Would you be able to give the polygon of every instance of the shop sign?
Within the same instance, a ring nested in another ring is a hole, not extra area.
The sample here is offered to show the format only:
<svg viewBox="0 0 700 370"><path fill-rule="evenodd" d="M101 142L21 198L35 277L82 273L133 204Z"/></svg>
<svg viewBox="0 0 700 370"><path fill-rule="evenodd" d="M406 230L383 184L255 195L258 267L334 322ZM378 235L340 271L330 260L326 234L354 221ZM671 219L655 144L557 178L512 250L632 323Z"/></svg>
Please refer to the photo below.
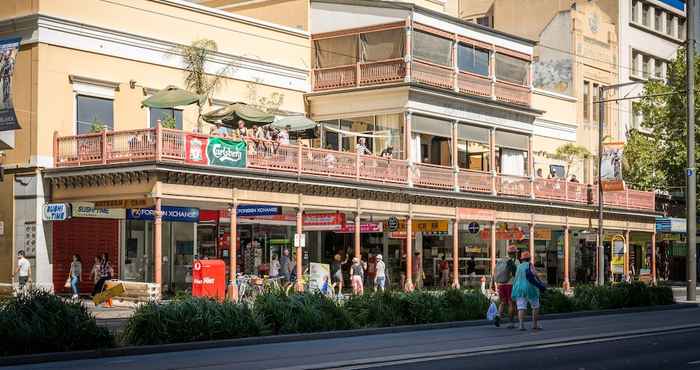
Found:
<svg viewBox="0 0 700 370"><path fill-rule="evenodd" d="M539 228L535 228L534 232L534 236L535 240L545 240L547 241L552 240L552 230L550 229Z"/></svg>
<svg viewBox="0 0 700 370"><path fill-rule="evenodd" d="M309 264L309 288L311 292L319 291L322 292L326 292L330 283L330 268L328 264L314 263L313 262Z"/></svg>
<svg viewBox="0 0 700 370"><path fill-rule="evenodd" d="M390 232L389 234L389 238L394 239L406 239L406 232L404 231L397 231L393 232ZM411 239L415 239L416 238L416 234L414 233L410 234L412 235Z"/></svg>
<svg viewBox="0 0 700 370"><path fill-rule="evenodd" d="M415 233L420 232L424 234L431 235L445 235L449 233L449 222L446 220L412 220L412 232ZM398 232L402 232L405 233L406 229L406 223L404 219L399 222Z"/></svg>
<svg viewBox="0 0 700 370"><path fill-rule="evenodd" d="M368 223L360 223L360 233L383 233L383 223L373 222ZM355 224L345 224L338 230L334 232L339 233L355 233Z"/></svg>
<svg viewBox="0 0 700 370"><path fill-rule="evenodd" d="M511 230L504 229L502 230L496 230L496 240L523 240L525 236L523 232L519 229L515 229ZM484 229L480 234L481 240L490 240L490 236L491 230L489 229Z"/></svg>
<svg viewBox="0 0 700 370"><path fill-rule="evenodd" d="M124 219L126 215L125 209L113 208L101 208L95 207L93 203L72 203L72 216L75 217L91 218L114 219Z"/></svg>
<svg viewBox="0 0 700 370"><path fill-rule="evenodd" d="M118 199L114 200L94 201L94 208L141 208L148 207L152 206L154 202L152 198L144 198L142 199Z"/></svg>
<svg viewBox="0 0 700 370"><path fill-rule="evenodd" d="M682 218L662 217L664 218L656 218L656 232L673 233L687 233L687 223L686 219Z"/></svg>
<svg viewBox="0 0 700 370"><path fill-rule="evenodd" d="M664 241L681 241L681 234L675 233L661 233L658 239Z"/></svg>
<svg viewBox="0 0 700 370"><path fill-rule="evenodd" d="M306 242L305 234L303 233L296 233L294 237L294 247L300 248L304 248L306 245L305 240Z"/></svg>
<svg viewBox="0 0 700 370"><path fill-rule="evenodd" d="M488 221L494 221L496 216L496 212L495 210L475 208L458 208L457 211L458 218L462 220Z"/></svg>
<svg viewBox="0 0 700 370"><path fill-rule="evenodd" d="M68 219L70 216L70 208L68 204L64 203L48 203L43 206L43 221L62 221Z"/></svg>
<svg viewBox="0 0 700 370"><path fill-rule="evenodd" d="M218 166L240 168L246 168L246 162L247 146L245 141L238 141L215 137L208 138L208 140L206 153L209 165Z"/></svg>
<svg viewBox="0 0 700 370"><path fill-rule="evenodd" d="M266 216L277 215L281 214L281 207L277 206L269 205L239 205L236 212L238 217L243 217Z"/></svg>
<svg viewBox="0 0 700 370"><path fill-rule="evenodd" d="M199 208L163 206L162 209L162 221L179 222L186 222L195 223L199 221ZM132 220L145 220L150 221L154 220L155 208L140 208L138 209L128 209L126 213L126 218Z"/></svg>
<svg viewBox="0 0 700 370"><path fill-rule="evenodd" d="M346 221L344 213L319 213L303 214L303 225L304 229L309 230L339 230L344 225Z"/></svg>
<svg viewBox="0 0 700 370"><path fill-rule="evenodd" d="M613 237L612 246L611 271L615 274L624 274L624 264L625 246L625 242L621 235Z"/></svg>
<svg viewBox="0 0 700 370"><path fill-rule="evenodd" d="M208 164L208 159L206 155L206 150L208 141L208 137L200 135L192 134L186 134L185 151L185 162L188 163L205 165Z"/></svg>
<svg viewBox="0 0 700 370"><path fill-rule="evenodd" d="M192 296L197 297L207 297L217 299L222 302L225 297L225 276L226 266L223 260L195 260L192 267Z"/></svg>
<svg viewBox="0 0 700 370"><path fill-rule="evenodd" d="M397 217L396 216L392 216L388 218L387 223L387 224L389 231L397 231L399 227L399 221Z"/></svg>
<svg viewBox="0 0 700 370"><path fill-rule="evenodd" d="M470 234L475 234L479 232L480 231L480 227L479 223L475 222L470 222L472 223L469 223L467 228Z"/></svg>

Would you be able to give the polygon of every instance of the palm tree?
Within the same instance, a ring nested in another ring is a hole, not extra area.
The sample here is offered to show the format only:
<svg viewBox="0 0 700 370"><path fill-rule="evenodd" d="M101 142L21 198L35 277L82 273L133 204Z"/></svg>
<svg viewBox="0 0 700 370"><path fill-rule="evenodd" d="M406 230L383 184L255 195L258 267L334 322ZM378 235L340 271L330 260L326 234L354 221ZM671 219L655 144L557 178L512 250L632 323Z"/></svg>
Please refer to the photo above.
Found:
<svg viewBox="0 0 700 370"><path fill-rule="evenodd" d="M576 159L580 159L587 158L591 155L590 151L584 147L576 144L571 143L567 143L559 147L555 151L555 155L565 161L566 167L565 179L568 179L571 167L573 163Z"/></svg>

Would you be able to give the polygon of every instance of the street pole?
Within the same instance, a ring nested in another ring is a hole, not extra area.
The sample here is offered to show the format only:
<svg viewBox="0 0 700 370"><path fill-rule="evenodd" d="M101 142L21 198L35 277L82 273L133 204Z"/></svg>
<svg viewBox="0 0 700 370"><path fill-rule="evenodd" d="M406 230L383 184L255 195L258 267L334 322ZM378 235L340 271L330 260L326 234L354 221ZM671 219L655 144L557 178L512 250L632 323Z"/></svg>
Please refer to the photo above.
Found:
<svg viewBox="0 0 700 370"><path fill-rule="evenodd" d="M604 246L603 240L604 236L603 227L603 203L602 170L603 141L604 137L603 129L604 125L605 109L604 95L605 89L602 85L599 88L599 103L598 148L598 238L597 242L598 270L597 285L605 285Z"/></svg>
<svg viewBox="0 0 700 370"><path fill-rule="evenodd" d="M694 66L695 42L694 0L688 0L686 12L687 16L687 48L686 52L687 62L687 92L688 98L687 111L688 122L687 149L688 158L687 179L687 197L686 201L687 213L687 241L688 245L687 268L687 275L688 279L687 288L687 301L694 301L696 298L696 281L697 277L696 266L697 262L696 239L696 188L695 139L695 126L694 81L695 75Z"/></svg>

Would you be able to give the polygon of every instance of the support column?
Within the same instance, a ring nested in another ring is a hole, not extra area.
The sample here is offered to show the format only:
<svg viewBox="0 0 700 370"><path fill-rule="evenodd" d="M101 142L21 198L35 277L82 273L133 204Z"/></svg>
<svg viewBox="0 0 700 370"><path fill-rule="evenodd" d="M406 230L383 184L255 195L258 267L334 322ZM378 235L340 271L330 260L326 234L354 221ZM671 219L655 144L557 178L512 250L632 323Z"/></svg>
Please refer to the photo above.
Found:
<svg viewBox="0 0 700 370"><path fill-rule="evenodd" d="M451 155L452 159L451 163L453 168L454 191L458 192L460 190L459 183L459 169L458 154L458 150L457 146L459 138L458 127L458 120L453 122L452 132Z"/></svg>
<svg viewBox="0 0 700 370"><path fill-rule="evenodd" d="M652 232L651 235L651 274L652 284L656 285L656 275L657 277L656 268L656 232Z"/></svg>
<svg viewBox="0 0 700 370"><path fill-rule="evenodd" d="M631 281L632 277L630 273L630 230L625 230L625 238L624 261L624 277Z"/></svg>
<svg viewBox="0 0 700 370"><path fill-rule="evenodd" d="M453 258L453 264L452 268L453 274L453 279L452 288L460 288L459 275L459 218L455 218L453 221L453 226L452 230L453 234L453 252L452 250Z"/></svg>
<svg viewBox="0 0 700 370"><path fill-rule="evenodd" d="M569 243L570 235L570 229L568 225L566 225L564 231L564 277L563 286L564 290L570 290L570 283L569 279L570 273L570 256L570 241Z"/></svg>
<svg viewBox="0 0 700 370"><path fill-rule="evenodd" d="M154 217L154 260L155 282L158 287L159 291L162 291L162 283L163 285L162 276L162 213L161 200L160 196L155 198Z"/></svg>
<svg viewBox="0 0 700 370"><path fill-rule="evenodd" d="M302 264L303 252L301 245L297 245L296 248L296 292L303 292L304 288L302 279L303 275L303 268ZM303 234L303 210L302 206L301 199L299 203L300 205L297 210L296 225L296 234L300 235L300 239Z"/></svg>
<svg viewBox="0 0 700 370"><path fill-rule="evenodd" d="M361 258L361 232L360 228L361 224L360 214L361 213L357 212L354 219L355 224L354 235L354 251L355 257Z"/></svg>
<svg viewBox="0 0 700 370"><path fill-rule="evenodd" d="M535 225L536 224L532 223L529 226L529 233L530 237L529 242L529 251L531 258L531 262L534 267L535 263Z"/></svg>
<svg viewBox="0 0 700 370"><path fill-rule="evenodd" d="M229 262L230 266L229 269L230 273L229 288L229 299L234 302L238 302L237 275L237 233L237 201L234 201L230 208L230 232L229 255Z"/></svg>
<svg viewBox="0 0 700 370"><path fill-rule="evenodd" d="M496 161L495 157L496 149L496 129L492 128L490 132L490 137L489 144L490 152L489 163L492 177L491 186L492 194L497 196L496 179L497 174L496 167Z"/></svg>
<svg viewBox="0 0 700 370"><path fill-rule="evenodd" d="M412 159L413 155L412 140L412 113L409 111L405 112L404 136L404 140L405 146L404 145L405 159L408 167L407 170L407 183L408 187L413 187L413 170L414 168Z"/></svg>
<svg viewBox="0 0 700 370"><path fill-rule="evenodd" d="M497 232L496 227L497 223L495 220L491 222L490 243L490 271L489 275L493 275L495 273L496 261L496 244L497 240L496 235Z"/></svg>
<svg viewBox="0 0 700 370"><path fill-rule="evenodd" d="M406 276L404 290L408 292L413 291L412 274L412 259L413 249L412 226L412 217L413 216L409 215L406 220Z"/></svg>

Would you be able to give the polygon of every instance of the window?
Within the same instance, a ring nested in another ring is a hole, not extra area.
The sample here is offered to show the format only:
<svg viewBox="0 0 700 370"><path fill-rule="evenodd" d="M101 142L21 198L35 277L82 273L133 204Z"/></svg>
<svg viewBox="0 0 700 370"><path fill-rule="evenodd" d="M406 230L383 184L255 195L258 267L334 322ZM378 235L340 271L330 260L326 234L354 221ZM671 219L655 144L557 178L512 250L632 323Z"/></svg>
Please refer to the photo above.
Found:
<svg viewBox="0 0 700 370"><path fill-rule="evenodd" d="M484 16L476 19L476 23L482 26L487 27L491 27L491 20L489 16Z"/></svg>
<svg viewBox="0 0 700 370"><path fill-rule="evenodd" d="M592 111L593 121L597 123L598 123L600 118L600 113L599 109L595 109L599 106L598 105L597 101L599 100L599 89L600 85L593 82L592 87L592 107L593 113Z"/></svg>
<svg viewBox="0 0 700 370"><path fill-rule="evenodd" d="M591 120L590 119L590 82L586 81L584 81L583 90L583 117L585 121Z"/></svg>
<svg viewBox="0 0 700 370"><path fill-rule="evenodd" d="M149 128L155 128L157 121L161 120L161 126L167 128L172 128L182 130L183 126L182 117L182 110L175 109L169 108L150 108L149 113Z"/></svg>
<svg viewBox="0 0 700 370"><path fill-rule="evenodd" d="M415 31L413 38L413 56L417 59L419 59L443 66L452 66L452 41L447 39L443 38L421 31Z"/></svg>
<svg viewBox="0 0 700 370"><path fill-rule="evenodd" d="M650 67L651 59L649 56L645 55L642 58L642 77L646 79L650 77Z"/></svg>
<svg viewBox="0 0 700 370"><path fill-rule="evenodd" d="M527 156L529 144L529 136L527 135L504 131L496 130L496 146L498 149L498 163L500 167L500 172L507 175L524 176L527 172Z"/></svg>
<svg viewBox="0 0 700 370"><path fill-rule="evenodd" d="M401 58L404 56L405 38L405 30L401 28L382 31L366 33L360 35L360 46L361 60L364 62L371 62L378 61Z"/></svg>
<svg viewBox="0 0 700 370"><path fill-rule="evenodd" d="M457 144L458 158L458 167L478 171L488 171L489 167L490 147L489 148L490 129L466 124L458 124L458 140Z"/></svg>
<svg viewBox="0 0 700 370"><path fill-rule="evenodd" d="M678 22L678 27L677 34L678 39L685 40L686 36L686 20L684 19L679 19Z"/></svg>
<svg viewBox="0 0 700 370"><path fill-rule="evenodd" d="M639 20L637 14L638 14L637 10L639 5L639 1L635 0L633 0L631 3L631 20L636 23L640 21Z"/></svg>
<svg viewBox="0 0 700 370"><path fill-rule="evenodd" d="M317 40L314 40L314 68L325 68L343 66L354 64L358 61L358 35L351 35L340 37Z"/></svg>
<svg viewBox="0 0 700 370"><path fill-rule="evenodd" d="M650 9L649 5L644 4L642 7L642 24L647 27L651 26L650 25Z"/></svg>
<svg viewBox="0 0 700 370"><path fill-rule="evenodd" d="M459 44L458 47L458 66L460 71L465 71L485 76L489 76L489 51L475 47L471 45Z"/></svg>
<svg viewBox="0 0 700 370"><path fill-rule="evenodd" d="M559 178L564 179L565 177L565 172L566 174L565 167L562 165L550 165L549 168L549 178Z"/></svg>
<svg viewBox="0 0 700 370"><path fill-rule="evenodd" d="M664 61L656 59L654 62L655 64L654 76L657 78L663 78Z"/></svg>
<svg viewBox="0 0 700 370"><path fill-rule="evenodd" d="M113 100L109 99L82 95L76 95L76 108L77 114L76 131L78 135L94 132L101 126L105 127L109 130L112 130L114 126L113 115Z"/></svg>
<svg viewBox="0 0 700 370"><path fill-rule="evenodd" d="M631 63L632 75L635 76L639 76L640 74L638 63L638 58L642 57L641 56L638 52L633 50L632 53Z"/></svg>
<svg viewBox="0 0 700 370"><path fill-rule="evenodd" d="M662 27L662 23L663 11L660 9L656 9L655 12L655 20L654 29L657 31L661 32Z"/></svg>
<svg viewBox="0 0 700 370"><path fill-rule="evenodd" d="M673 34L673 21L674 17L671 13L667 13L666 16L666 28L665 33L670 36L674 35Z"/></svg>
<svg viewBox="0 0 700 370"><path fill-rule="evenodd" d="M497 80L509 82L521 85L526 85L530 82L528 78L530 62L504 54L496 53L495 60L495 72Z"/></svg>

